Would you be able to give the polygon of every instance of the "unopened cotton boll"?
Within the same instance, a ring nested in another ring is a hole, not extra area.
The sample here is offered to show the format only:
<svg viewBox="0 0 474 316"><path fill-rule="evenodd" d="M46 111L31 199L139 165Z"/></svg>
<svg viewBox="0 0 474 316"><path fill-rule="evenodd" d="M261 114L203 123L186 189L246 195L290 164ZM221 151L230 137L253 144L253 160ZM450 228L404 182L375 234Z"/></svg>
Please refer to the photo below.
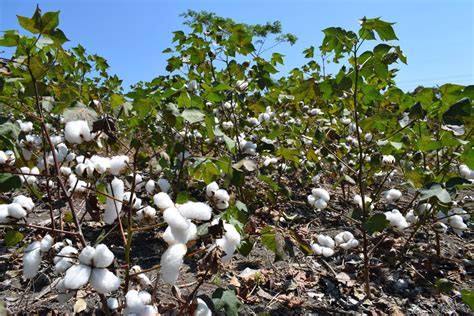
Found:
<svg viewBox="0 0 474 316"><path fill-rule="evenodd" d="M115 274L104 268L93 268L90 277L90 283L93 288L99 293L104 294L114 291L118 289L120 285L120 279Z"/></svg>
<svg viewBox="0 0 474 316"><path fill-rule="evenodd" d="M122 202L119 202L122 200L124 192L124 182L118 178L114 178L111 183L107 185L107 194L113 197L118 200L107 197L105 211L104 216L104 220L106 224L112 224L117 218L120 214L122 207Z"/></svg>
<svg viewBox="0 0 474 316"><path fill-rule="evenodd" d="M400 212L399 210L395 209L394 210L387 212L384 213L384 214L386 218L390 223L389 224L397 230L402 231L408 227L409 225L405 218Z"/></svg>
<svg viewBox="0 0 474 316"><path fill-rule="evenodd" d="M187 251L187 247L183 244L175 244L170 246L163 254L160 262L161 266L160 272L161 278L163 281L169 284L174 285L176 282L179 274L179 270L183 262L183 258Z"/></svg>
<svg viewBox="0 0 474 316"><path fill-rule="evenodd" d="M163 210L167 209L171 207L174 207L174 203L173 202L167 193L161 192L159 193L154 195L153 199L155 204L159 209Z"/></svg>
<svg viewBox="0 0 474 316"><path fill-rule="evenodd" d="M26 279L34 278L38 272L40 267L41 261L41 245L39 241L35 241L28 246L25 251L23 258L23 274Z"/></svg>
<svg viewBox="0 0 474 316"><path fill-rule="evenodd" d="M354 237L353 234L347 231L345 231L340 233L335 236L335 240L336 246L337 246L345 250L346 250L357 247L359 243Z"/></svg>
<svg viewBox="0 0 474 316"><path fill-rule="evenodd" d="M194 202L190 201L178 207L178 210L181 214L184 217L188 219L192 219L205 221L210 220L212 214L212 210L210 206L204 203L200 202Z"/></svg>
<svg viewBox="0 0 474 316"><path fill-rule="evenodd" d="M401 191L400 191L396 189L390 189L390 190L383 192L383 196L386 201L390 203L392 203L398 201L402 195Z"/></svg>
<svg viewBox="0 0 474 316"><path fill-rule="evenodd" d="M14 198L12 202L20 204L24 209L28 211L32 211L35 205L32 199L23 195L19 195Z"/></svg>
<svg viewBox="0 0 474 316"><path fill-rule="evenodd" d="M69 143L76 144L80 144L84 142L84 141L88 142L92 139L91 132L87 122L83 120L78 120L76 121L71 121L66 123L64 132L65 138Z"/></svg>

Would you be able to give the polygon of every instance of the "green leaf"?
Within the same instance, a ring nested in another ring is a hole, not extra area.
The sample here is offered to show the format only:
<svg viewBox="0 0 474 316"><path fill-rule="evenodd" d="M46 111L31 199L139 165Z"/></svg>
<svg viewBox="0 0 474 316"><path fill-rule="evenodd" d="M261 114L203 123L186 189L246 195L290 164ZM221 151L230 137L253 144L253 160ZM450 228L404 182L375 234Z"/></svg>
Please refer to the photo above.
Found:
<svg viewBox="0 0 474 316"><path fill-rule="evenodd" d="M64 214L64 222L69 223L69 224L73 223L73 215L71 211L66 211Z"/></svg>
<svg viewBox="0 0 474 316"><path fill-rule="evenodd" d="M41 31L43 34L47 34L56 28L59 24L59 11L55 11L57 12L46 12L41 18Z"/></svg>
<svg viewBox="0 0 474 316"><path fill-rule="evenodd" d="M469 98L463 98L451 106L443 115L443 123L450 125L470 125L474 124L472 113L472 107L471 102Z"/></svg>
<svg viewBox="0 0 474 316"><path fill-rule="evenodd" d="M454 284L452 282L445 278L437 278L435 281L435 286L437 290L441 293L447 293L451 292L454 288Z"/></svg>
<svg viewBox="0 0 474 316"><path fill-rule="evenodd" d="M421 103L420 102L416 102L409 110L409 118L412 120L420 120L424 118L426 114L426 112L422 107Z"/></svg>
<svg viewBox="0 0 474 316"><path fill-rule="evenodd" d="M115 109L121 106L125 101L124 97L120 95L116 94L112 94L110 100L111 108L114 109Z"/></svg>
<svg viewBox="0 0 474 316"><path fill-rule="evenodd" d="M221 311L225 312L225 315L232 316L238 316L238 310L241 304L234 291L230 289L226 290L221 288L217 288L212 295L212 300L214 304L216 311Z"/></svg>
<svg viewBox="0 0 474 316"><path fill-rule="evenodd" d="M176 198L176 203L181 204L185 203L189 201L190 201L190 195L186 192L179 192Z"/></svg>
<svg viewBox="0 0 474 316"><path fill-rule="evenodd" d="M10 247L17 245L19 242L23 240L24 236L23 234L17 231L13 230L9 230L5 235L4 240L5 246Z"/></svg>
<svg viewBox="0 0 474 316"><path fill-rule="evenodd" d="M277 149L276 154L278 157L282 157L287 160L292 161L296 163L299 163L299 157L298 159L299 151L296 149L288 148L284 148L282 147Z"/></svg>
<svg viewBox="0 0 474 316"><path fill-rule="evenodd" d="M2 173L4 174L0 174L0 192L7 192L20 188L22 184L19 176L10 174L11 173Z"/></svg>
<svg viewBox="0 0 474 316"><path fill-rule="evenodd" d="M313 58L314 56L314 46L312 46L308 48L303 51L304 57L307 58Z"/></svg>
<svg viewBox="0 0 474 316"><path fill-rule="evenodd" d="M254 244L252 241L245 239L240 244L237 250L242 256L246 257L249 255L253 248Z"/></svg>
<svg viewBox="0 0 474 316"><path fill-rule="evenodd" d="M21 16L17 15L17 18L20 25L22 27L26 30L34 34L38 34L40 31L40 30L37 26L34 19Z"/></svg>
<svg viewBox="0 0 474 316"><path fill-rule="evenodd" d="M29 67L35 79L40 79L45 76L48 71L48 67L44 65L39 55L36 55L30 59L29 63Z"/></svg>
<svg viewBox="0 0 474 316"><path fill-rule="evenodd" d="M203 121L205 117L205 114L201 111L199 109L191 108L187 108L189 109L185 109L181 114L182 117L191 124L197 123Z"/></svg>
<svg viewBox="0 0 474 316"><path fill-rule="evenodd" d="M468 180L460 177L454 177L450 179L446 182L446 188L452 188L458 185L462 185L466 184L469 185L472 183Z"/></svg>
<svg viewBox="0 0 474 316"><path fill-rule="evenodd" d="M97 194L97 198L100 203L105 204L106 202L107 197L104 194L107 194L107 184L103 182L102 182L97 185L96 186ZM102 192L103 194L101 194Z"/></svg>
<svg viewBox="0 0 474 316"><path fill-rule="evenodd" d="M379 232L386 228L389 222L386 218L384 214L380 213L379 213L370 217L363 225L364 229L365 228L370 235L376 232Z"/></svg>
<svg viewBox="0 0 474 316"><path fill-rule="evenodd" d="M474 290L468 290L465 289L461 290L461 296L463 301L468 305L472 312L473 310L474 312Z"/></svg>
<svg viewBox="0 0 474 316"><path fill-rule="evenodd" d="M266 248L275 253L276 251L276 233L273 227L269 226L266 226L260 230L260 235L262 243Z"/></svg>
<svg viewBox="0 0 474 316"><path fill-rule="evenodd" d="M439 201L443 203L447 203L451 202L451 198L449 192L439 183L433 182L424 186L420 191L421 195L420 196L420 200L427 200L433 197L436 197Z"/></svg>

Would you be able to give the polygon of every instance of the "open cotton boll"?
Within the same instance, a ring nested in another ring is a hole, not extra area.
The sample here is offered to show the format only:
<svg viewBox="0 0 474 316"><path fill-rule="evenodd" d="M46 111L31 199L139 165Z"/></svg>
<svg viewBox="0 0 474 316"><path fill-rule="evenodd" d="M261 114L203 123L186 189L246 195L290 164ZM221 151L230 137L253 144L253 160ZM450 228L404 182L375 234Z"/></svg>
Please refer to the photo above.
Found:
<svg viewBox="0 0 474 316"><path fill-rule="evenodd" d="M448 226L445 224L441 222L437 222L433 224L433 229L437 232L443 234L447 232Z"/></svg>
<svg viewBox="0 0 474 316"><path fill-rule="evenodd" d="M463 231L466 230L467 230L467 225L463 222L463 218L459 215L454 215L449 217L448 218L448 223L456 234L458 235L462 235Z"/></svg>
<svg viewBox="0 0 474 316"><path fill-rule="evenodd" d="M73 144L80 144L84 142L90 141L92 138L91 132L87 122L83 120L78 120L76 121L71 121L66 123L64 132L66 141Z"/></svg>
<svg viewBox="0 0 474 316"><path fill-rule="evenodd" d="M358 205L359 208L362 209L362 197L358 194L354 196L353 200L356 205ZM366 196L365 195L364 200L366 206L370 204L370 210L373 210L374 206L371 202L372 202L372 199L370 197Z"/></svg>
<svg viewBox="0 0 474 316"><path fill-rule="evenodd" d="M9 216L8 209L8 205L4 204L0 204L0 223L6 223L10 221L8 217Z"/></svg>
<svg viewBox="0 0 474 316"><path fill-rule="evenodd" d="M66 246L54 257L53 261L55 265L55 271L60 273L65 271L71 267L74 263L73 256L77 254L78 250L75 248L71 246Z"/></svg>
<svg viewBox="0 0 474 316"><path fill-rule="evenodd" d="M212 316L212 312L207 305L201 298L197 298L197 303L196 308L194 314L194 316Z"/></svg>
<svg viewBox="0 0 474 316"><path fill-rule="evenodd" d="M463 209L458 207L452 209L447 213L452 214L453 214L461 216L464 221L468 221L470 218L470 214Z"/></svg>
<svg viewBox="0 0 474 316"><path fill-rule="evenodd" d="M168 243L168 245L176 244L180 243L185 244L189 241L197 238L197 229L196 225L189 220L188 221L189 225L187 229L183 230L178 229L171 226L168 226L163 234L162 238Z"/></svg>
<svg viewBox="0 0 474 316"><path fill-rule="evenodd" d="M35 205L32 199L23 195L18 195L20 196L16 196L13 200L13 203L17 203L21 205L22 207L28 211L32 211Z"/></svg>
<svg viewBox="0 0 474 316"><path fill-rule="evenodd" d="M190 201L178 207L178 210L181 214L184 217L188 219L192 219L205 221L210 220L212 214L212 210L210 206L204 203L200 202L194 202Z"/></svg>
<svg viewBox="0 0 474 316"><path fill-rule="evenodd" d="M145 185L146 192L149 194L153 194L155 190L156 186L156 185L155 181L150 179L150 180L147 181Z"/></svg>
<svg viewBox="0 0 474 316"><path fill-rule="evenodd" d="M142 200L140 198L136 197L136 194L133 194L133 198L131 192L125 192L123 195L122 200L126 202L126 203L130 203L129 202L132 197L132 209L136 210L141 208L142 204Z"/></svg>
<svg viewBox="0 0 474 316"><path fill-rule="evenodd" d="M389 165L391 165L395 163L396 161L395 157L392 155L383 155L382 158L382 164Z"/></svg>
<svg viewBox="0 0 474 316"><path fill-rule="evenodd" d="M122 202L119 202L122 200L124 192L124 182L117 178L115 176L111 183L107 185L107 191L108 195L112 196L119 200L119 201L107 197L105 210L104 217L104 222L107 224L112 224L117 218L120 214L122 207Z"/></svg>
<svg viewBox="0 0 474 316"><path fill-rule="evenodd" d="M315 243L311 245L311 247L315 254L319 255L323 255L325 257L329 257L333 255L334 253L334 252L333 248L321 245L322 244ZM324 238L324 242L327 242L326 238L325 240ZM326 236L329 238L331 237ZM319 235L318 238L319 240Z"/></svg>
<svg viewBox="0 0 474 316"><path fill-rule="evenodd" d="M90 246L86 246L81 252L79 256L79 260L81 264L88 265L92 265L92 261L96 253L96 249Z"/></svg>
<svg viewBox="0 0 474 316"><path fill-rule="evenodd" d="M4 151L0 150L0 165L3 164L5 164L8 159L8 157L5 153Z"/></svg>
<svg viewBox="0 0 474 316"><path fill-rule="evenodd" d="M27 214L27 211L18 203L12 203L8 205L8 215L11 217L18 219L24 218Z"/></svg>
<svg viewBox="0 0 474 316"><path fill-rule="evenodd" d="M23 258L23 274L26 279L30 279L37 275L40 267L41 261L41 245L39 241L35 241L28 246L25 251Z"/></svg>
<svg viewBox="0 0 474 316"><path fill-rule="evenodd" d="M93 255L92 261L92 265L97 268L105 268L112 264L112 263L114 259L114 255L105 244L100 244L95 247L95 251Z"/></svg>
<svg viewBox="0 0 474 316"><path fill-rule="evenodd" d="M128 313L124 313L125 315L129 315L131 313L138 313L144 306L144 305L139 296L137 290L129 290L126 295L125 297Z"/></svg>
<svg viewBox="0 0 474 316"><path fill-rule="evenodd" d="M400 212L400 211L396 209L392 209L394 210L386 212L384 214L386 218L389 222L390 226L395 228L396 230L401 231L402 231L408 227L409 225L405 218Z"/></svg>
<svg viewBox="0 0 474 316"><path fill-rule="evenodd" d="M215 181L210 183L206 186L206 196L210 198L210 196L211 198L214 194L219 188L218 184Z"/></svg>
<svg viewBox="0 0 474 316"><path fill-rule="evenodd" d="M99 293L104 294L114 291L118 289L120 285L120 279L115 274L104 268L93 268L90 277L90 283L93 288Z"/></svg>
<svg viewBox="0 0 474 316"><path fill-rule="evenodd" d="M401 191L400 191L396 189L391 189L382 193L385 200L389 203L392 203L398 200L399 200L402 195Z"/></svg>
<svg viewBox="0 0 474 316"><path fill-rule="evenodd" d="M169 208L174 207L174 203L173 202L167 193L161 192L159 193L154 195L153 199L155 204L159 209L164 210L168 209Z"/></svg>
<svg viewBox="0 0 474 316"><path fill-rule="evenodd" d="M69 268L66 272L64 279L64 285L66 289L78 289L82 286L88 283L91 273L91 267L87 265L81 264L77 264L79 265L74 265Z"/></svg>
<svg viewBox="0 0 474 316"><path fill-rule="evenodd" d="M113 297L111 297L107 299L107 306L111 311L118 309L119 305L118 299Z"/></svg>
<svg viewBox="0 0 474 316"><path fill-rule="evenodd" d="M167 193L171 189L171 185L170 183L167 179L161 178L157 182L161 192L163 192Z"/></svg>
<svg viewBox="0 0 474 316"><path fill-rule="evenodd" d="M324 247L327 247L333 249L335 245L335 243L333 239L329 236L321 234L320 233L317 237L318 244Z"/></svg>
<svg viewBox="0 0 474 316"><path fill-rule="evenodd" d="M179 274L179 270L183 262L183 258L187 251L187 247L183 244L175 244L170 246L163 254L160 262L161 266L160 272L161 278L163 281L169 284L174 285L176 282Z"/></svg>
<svg viewBox="0 0 474 316"><path fill-rule="evenodd" d="M156 209L150 206L146 206L146 207L138 211L137 212L137 219L140 221L153 221L156 217Z"/></svg>
<svg viewBox="0 0 474 316"><path fill-rule="evenodd" d="M474 170L471 170L468 166L463 164L459 166L459 172L461 176L462 177L466 179L474 179Z"/></svg>
<svg viewBox="0 0 474 316"><path fill-rule="evenodd" d="M414 210L412 209L405 215L405 219L406 219L408 223L414 224L418 222L418 216L416 216Z"/></svg>
<svg viewBox="0 0 474 316"><path fill-rule="evenodd" d="M226 254L226 255L221 258L222 262L228 262L232 257L237 247L239 246L241 238L240 234L237 231L234 226L230 224L224 223L224 227L225 233L222 238L216 240L216 245L222 248ZM214 221L215 225L218 223Z"/></svg>
<svg viewBox="0 0 474 316"><path fill-rule="evenodd" d="M336 246L337 246L345 250L347 250L358 246L359 242L354 238L353 234L347 231L345 231L340 233L335 236L335 240Z"/></svg>
<svg viewBox="0 0 474 316"><path fill-rule="evenodd" d="M415 214L419 216L421 215L425 215L426 213L431 211L432 209L432 205L429 203L421 203L423 204L419 204L415 209Z"/></svg>
<svg viewBox="0 0 474 316"><path fill-rule="evenodd" d="M48 252L51 248L54 242L54 238L51 235L47 234L42 238L42 239L40 242L40 248L42 252Z"/></svg>
<svg viewBox="0 0 474 316"><path fill-rule="evenodd" d="M95 155L91 157L90 160L94 169L97 173L101 174L105 173L108 169L110 169L111 160L109 158L103 157L96 155Z"/></svg>
<svg viewBox="0 0 474 316"><path fill-rule="evenodd" d="M64 167L64 166L60 168L60 171L61 175L65 176L69 176L72 172L71 168L67 167Z"/></svg>
<svg viewBox="0 0 474 316"><path fill-rule="evenodd" d="M111 158L110 163L110 173L113 175L118 175L123 171L125 170L127 166L129 161L129 157L124 155L120 155L122 156L115 156Z"/></svg>
<svg viewBox="0 0 474 316"><path fill-rule="evenodd" d="M184 231L188 229L189 225L189 223L175 207L170 207L163 212L163 217L166 223L173 228Z"/></svg>

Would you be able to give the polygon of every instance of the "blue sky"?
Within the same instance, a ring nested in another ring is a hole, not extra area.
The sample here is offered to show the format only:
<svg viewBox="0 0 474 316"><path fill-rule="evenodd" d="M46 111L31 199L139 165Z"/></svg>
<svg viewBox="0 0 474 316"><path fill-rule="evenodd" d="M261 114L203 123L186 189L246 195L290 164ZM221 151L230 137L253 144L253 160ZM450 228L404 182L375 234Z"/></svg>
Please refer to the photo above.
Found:
<svg viewBox="0 0 474 316"><path fill-rule="evenodd" d="M286 55L285 65L279 68L284 73L305 63L301 51L312 45L318 48L323 38L321 30L331 25L356 30L360 17L380 17L384 20L397 23L394 27L399 39L398 43L408 57L408 66L401 65L397 83L402 89L411 90L419 84L430 86L443 83L474 84L474 1L470 0L355 0L351 1L281 0L230 0L224 1L210 0L32 0L0 0L0 30L18 29L16 15L32 16L37 2L44 12L60 10L60 27L71 41L69 45L82 44L89 53L96 53L107 59L111 67L110 71L123 79L125 87L141 80L148 81L165 72L167 55L160 52L171 45L172 31L183 29L180 14L188 9L209 11L244 23L263 23L268 21L281 20L284 32L294 33L300 40L293 46L285 45L279 46L275 50Z"/></svg>

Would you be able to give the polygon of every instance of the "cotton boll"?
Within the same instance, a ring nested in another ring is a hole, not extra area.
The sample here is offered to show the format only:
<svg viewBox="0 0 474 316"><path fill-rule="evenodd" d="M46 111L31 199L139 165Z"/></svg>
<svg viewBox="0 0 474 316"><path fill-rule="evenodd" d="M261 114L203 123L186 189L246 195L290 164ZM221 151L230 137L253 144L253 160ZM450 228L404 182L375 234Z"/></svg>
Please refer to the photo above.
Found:
<svg viewBox="0 0 474 316"><path fill-rule="evenodd" d="M433 224L433 229L437 232L443 234L447 232L448 226L445 224L441 222L437 222Z"/></svg>
<svg viewBox="0 0 474 316"><path fill-rule="evenodd" d="M314 202L314 207L317 209L321 210L326 208L327 206L327 202L322 199L319 199Z"/></svg>
<svg viewBox="0 0 474 316"><path fill-rule="evenodd" d="M148 292L144 291L139 291L138 294L139 299L140 299L143 304L147 305L151 303L152 299L151 295Z"/></svg>
<svg viewBox="0 0 474 316"><path fill-rule="evenodd" d="M334 248L335 244L334 240L329 236L323 235L321 234L317 236L317 238L319 245L324 246L322 247Z"/></svg>
<svg viewBox="0 0 474 316"><path fill-rule="evenodd" d="M84 142L90 141L92 138L91 134L90 129L87 122L83 120L79 120L77 121L71 121L66 123L64 132L65 138L69 143L76 144L80 144Z"/></svg>
<svg viewBox="0 0 474 316"><path fill-rule="evenodd" d="M459 166L459 172L461 176L462 177L466 179L474 179L474 170L471 170L468 166L463 164Z"/></svg>
<svg viewBox="0 0 474 316"><path fill-rule="evenodd" d="M405 215L405 219L406 219L408 223L414 224L418 222L418 216L416 216L414 210L412 209Z"/></svg>
<svg viewBox="0 0 474 316"><path fill-rule="evenodd" d="M95 247L95 251L92 260L92 265L97 268L105 268L112 264L112 263L114 259L114 255L105 244L100 244Z"/></svg>
<svg viewBox="0 0 474 316"><path fill-rule="evenodd" d="M221 238L216 240L216 245L222 248L226 254L221 260L225 262L229 261L232 257L236 249L240 243L241 238L240 235L237 231L234 226L230 224L224 223L225 235Z"/></svg>
<svg viewBox="0 0 474 316"><path fill-rule="evenodd" d="M362 209L362 197L359 195L355 195L353 199L354 203L361 209ZM374 206L372 203L371 204L372 200L370 197L366 196L365 195L364 200L366 206L370 204L370 208L371 210L375 207Z"/></svg>
<svg viewBox="0 0 474 316"><path fill-rule="evenodd" d="M137 212L137 216L139 221L145 220L148 221L153 221L156 217L156 209L150 206L148 206L144 208Z"/></svg>
<svg viewBox="0 0 474 316"><path fill-rule="evenodd" d="M170 226L176 229L183 231L187 230L189 226L189 223L181 214L175 207L170 207L163 212L163 217L166 223Z"/></svg>
<svg viewBox="0 0 474 316"><path fill-rule="evenodd" d="M462 235L463 231L467 229L467 225L463 222L463 218L459 215L453 215L448 218L448 223L456 234L458 235Z"/></svg>
<svg viewBox="0 0 474 316"><path fill-rule="evenodd" d="M122 207L122 202L107 197L105 211L104 216L104 220L106 224L112 224L120 214ZM118 178L114 178L111 183L107 185L107 191L108 195L112 196L121 201L124 193L124 182Z"/></svg>
<svg viewBox="0 0 474 316"><path fill-rule="evenodd" d="M145 188L148 194L153 194L155 190L156 186L156 185L155 181L150 179L150 180L147 181L145 185Z"/></svg>
<svg viewBox="0 0 474 316"><path fill-rule="evenodd" d="M24 218L27 214L26 210L18 203L12 203L8 205L8 212L9 216L14 218L19 219Z"/></svg>
<svg viewBox="0 0 474 316"><path fill-rule="evenodd" d="M90 283L93 288L99 293L104 294L114 291L118 289L120 285L120 279L115 274L104 268L93 268L90 277Z"/></svg>
<svg viewBox="0 0 474 316"><path fill-rule="evenodd" d="M161 192L159 193L154 195L153 199L156 206L162 210L168 209L169 208L174 207L174 203L173 202L167 193Z"/></svg>
<svg viewBox="0 0 474 316"><path fill-rule="evenodd" d="M307 198L308 203L312 206L314 206L316 199L313 195L308 195Z"/></svg>
<svg viewBox="0 0 474 316"><path fill-rule="evenodd" d="M60 168L60 171L61 175L65 176L69 176L72 172L71 168L67 167L64 167L64 166Z"/></svg>
<svg viewBox="0 0 474 316"><path fill-rule="evenodd" d="M207 305L201 298L197 298L197 303L195 311L194 316L212 316L212 312Z"/></svg>
<svg viewBox="0 0 474 316"><path fill-rule="evenodd" d="M67 270L64 279L64 284L65 288L70 289L78 289L82 286L88 283L91 273L91 267L83 264L79 264L71 267Z"/></svg>
<svg viewBox="0 0 474 316"><path fill-rule="evenodd" d="M81 252L79 256L79 260L81 264L88 265L92 265L92 263L93 259L96 254L96 249L90 246L86 246Z"/></svg>
<svg viewBox="0 0 474 316"><path fill-rule="evenodd" d="M60 273L65 271L70 268L73 264L73 256L77 254L78 250L75 248L71 246L64 246L66 247L62 248L60 252L55 256L53 261L55 265L55 271Z"/></svg>
<svg viewBox="0 0 474 316"><path fill-rule="evenodd" d="M5 153L4 151L0 150L0 165L3 164L5 164L7 162L8 158L8 157Z"/></svg>
<svg viewBox="0 0 474 316"><path fill-rule="evenodd" d="M212 210L210 206L204 203L200 202L195 202L189 201L179 207L178 210L181 214L184 217L188 219L192 219L205 221L210 220L212 214Z"/></svg>
<svg viewBox="0 0 474 316"><path fill-rule="evenodd" d="M169 247L163 254L160 262L161 266L160 272L162 280L167 283L173 285L176 283L179 274L179 270L183 262L183 258L187 251L187 247L183 244L174 244Z"/></svg>
<svg viewBox="0 0 474 316"><path fill-rule="evenodd" d="M210 183L206 186L206 196L208 197L212 197L214 194L219 188L218 184L215 181Z"/></svg>
<svg viewBox="0 0 474 316"><path fill-rule="evenodd" d="M140 312L139 316L156 316L157 314L157 310L154 306L148 305L146 305Z"/></svg>
<svg viewBox="0 0 474 316"><path fill-rule="evenodd" d="M395 209L390 212L385 212L384 214L386 218L390 223L390 226L394 227L397 231L402 231L408 227L409 225L406 220L404 216L396 209Z"/></svg>
<svg viewBox="0 0 474 316"><path fill-rule="evenodd" d="M223 210L229 207L229 202L225 200L218 200L216 203L216 207L221 210Z"/></svg>
<svg viewBox="0 0 474 316"><path fill-rule="evenodd" d="M395 157L392 155L383 155L382 160L382 164L389 165L391 165L395 163L396 161Z"/></svg>
<svg viewBox="0 0 474 316"><path fill-rule="evenodd" d="M32 199L23 195L18 195L20 196L16 196L13 200L13 203L17 203L21 205L22 207L28 211L32 211L35 205Z"/></svg>
<svg viewBox="0 0 474 316"><path fill-rule="evenodd" d="M395 201L399 200L402 195L401 191L400 191L396 189L391 189L382 193L385 200L390 203L397 202Z"/></svg>
<svg viewBox="0 0 474 316"><path fill-rule="evenodd" d="M150 279L143 273L141 273L136 276L139 282L140 286L142 286L144 288L151 285L152 283Z"/></svg>
<svg viewBox="0 0 474 316"><path fill-rule="evenodd" d="M38 272L40 267L41 261L41 246L40 242L36 241L28 246L25 250L25 253L23 257L23 274L26 279L34 278Z"/></svg>
<svg viewBox="0 0 474 316"><path fill-rule="evenodd" d="M330 196L328 192L324 189L320 188L315 188L317 189L312 189L312 195L316 197L317 198L322 199L326 201L328 201L330 200Z"/></svg>
<svg viewBox="0 0 474 316"><path fill-rule="evenodd" d="M470 214L463 209L458 207L456 208L454 208L449 211L449 214L455 214L461 216L464 221L468 221L470 218Z"/></svg>
<svg viewBox="0 0 474 316"><path fill-rule="evenodd" d="M219 189L214 192L214 199L217 200L222 200L229 201L230 199L230 197L227 191L223 189Z"/></svg>
<svg viewBox="0 0 474 316"><path fill-rule="evenodd" d="M107 299L107 306L111 311L118 309L119 305L118 299L113 297L111 297Z"/></svg>
<svg viewBox="0 0 474 316"><path fill-rule="evenodd" d="M110 173L113 175L118 175L123 171L125 170L129 161L129 160L128 156L121 155L123 156L115 156L111 158L110 163Z"/></svg>
<svg viewBox="0 0 474 316"><path fill-rule="evenodd" d="M339 233L335 237L335 241L336 245L345 250L347 250L358 246L359 242L354 238L353 234L347 231Z"/></svg>
<svg viewBox="0 0 474 316"><path fill-rule="evenodd" d="M124 313L125 315L129 315L129 313L138 313L144 306L143 302L141 301L137 291L135 290L129 290L125 296L127 309L128 309L128 313Z"/></svg>
<svg viewBox="0 0 474 316"><path fill-rule="evenodd" d="M415 209L415 214L421 216L419 215L424 215L432 210L432 205L429 203L421 203L423 204L419 204Z"/></svg>
<svg viewBox="0 0 474 316"><path fill-rule="evenodd" d="M54 242L54 240L52 236L48 234L46 234L40 242L40 248L42 252L48 252L51 248Z"/></svg>
<svg viewBox="0 0 474 316"><path fill-rule="evenodd" d="M8 219L9 214L8 213L8 205L2 204L0 204L0 223L7 223L11 220Z"/></svg>
<svg viewBox="0 0 474 316"><path fill-rule="evenodd" d="M132 200L132 209L136 210L141 208L142 201L141 199L136 197L136 194L133 194L133 198L131 192L125 192L123 195L122 200L129 204L131 198Z"/></svg>

